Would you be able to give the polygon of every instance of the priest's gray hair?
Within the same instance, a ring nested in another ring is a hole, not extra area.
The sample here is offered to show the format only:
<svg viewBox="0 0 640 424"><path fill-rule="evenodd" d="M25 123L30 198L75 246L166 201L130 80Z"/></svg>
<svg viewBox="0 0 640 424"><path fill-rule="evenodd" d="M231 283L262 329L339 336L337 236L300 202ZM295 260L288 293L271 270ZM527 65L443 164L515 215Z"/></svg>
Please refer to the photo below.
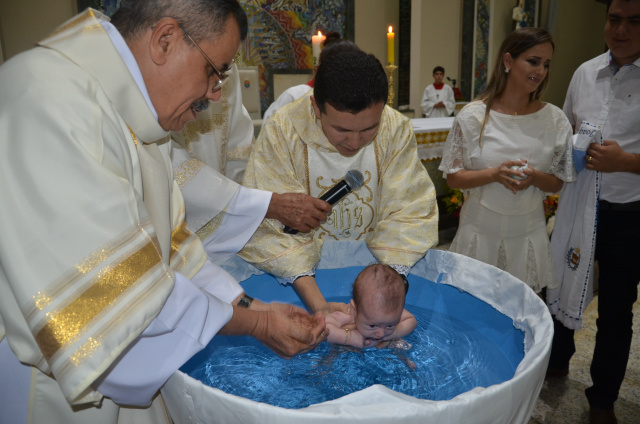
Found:
<svg viewBox="0 0 640 424"><path fill-rule="evenodd" d="M111 21L125 39L132 39L151 28L161 19L167 17L172 17L187 30L194 40L198 42L212 38L223 33L228 18L233 16L238 24L242 41L246 38L248 27L246 14L237 0L123 0L118 10L113 14Z"/></svg>

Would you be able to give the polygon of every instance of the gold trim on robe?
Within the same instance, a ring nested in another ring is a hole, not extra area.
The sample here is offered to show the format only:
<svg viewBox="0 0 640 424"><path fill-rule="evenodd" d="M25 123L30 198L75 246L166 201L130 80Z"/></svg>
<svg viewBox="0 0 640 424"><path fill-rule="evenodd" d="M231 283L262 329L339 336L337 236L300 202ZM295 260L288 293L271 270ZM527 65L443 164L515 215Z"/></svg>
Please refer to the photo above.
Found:
<svg viewBox="0 0 640 424"><path fill-rule="evenodd" d="M23 363L34 367L34 375L51 375L54 379L58 399L64 396L71 405L101 401L102 395L93 389L93 384L143 331L161 310L173 287L176 270L192 276L206 260L203 245L184 225L184 204L170 166L168 142L157 147L154 159L163 176L159 181L142 181L145 165L140 156L141 144L153 146L167 135L153 115L130 73L97 18L103 15L90 10L69 21L37 47L20 55L19 61L7 61L0 70L0 144L12 143L12 160L1 173L11 172L15 179L33 182L33 190L25 194L14 183L0 183L1 210L0 231L3 235L0 281L0 334L5 336L17 358ZM145 199L159 192L168 196L160 205L160 213L166 215L166 242L160 242L152 222L157 211L150 211ZM34 116L50 117L36 126L32 125ZM160 250L170 252L168 263L162 262ZM36 101L43 93L52 101L45 103Z"/></svg>

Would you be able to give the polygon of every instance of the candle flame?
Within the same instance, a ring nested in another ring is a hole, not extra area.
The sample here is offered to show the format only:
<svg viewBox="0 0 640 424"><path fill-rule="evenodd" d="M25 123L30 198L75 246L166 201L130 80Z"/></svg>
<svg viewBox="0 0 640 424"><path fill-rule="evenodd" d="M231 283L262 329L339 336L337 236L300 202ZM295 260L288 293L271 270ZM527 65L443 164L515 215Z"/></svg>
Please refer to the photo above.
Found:
<svg viewBox="0 0 640 424"><path fill-rule="evenodd" d="M322 36L321 31L318 31L318 36Z"/></svg>
<svg viewBox="0 0 640 424"><path fill-rule="evenodd" d="M392 26L389 26L388 31L390 33L394 32L393 31L393 30Z"/></svg>

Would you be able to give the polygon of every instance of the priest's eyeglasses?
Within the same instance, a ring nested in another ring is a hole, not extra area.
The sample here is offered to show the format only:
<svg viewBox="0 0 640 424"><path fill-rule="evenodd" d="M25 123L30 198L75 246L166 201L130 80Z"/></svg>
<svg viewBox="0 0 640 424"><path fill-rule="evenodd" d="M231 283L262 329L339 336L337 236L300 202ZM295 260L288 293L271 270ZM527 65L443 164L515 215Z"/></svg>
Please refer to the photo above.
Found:
<svg viewBox="0 0 640 424"><path fill-rule="evenodd" d="M203 56L212 68L214 72L218 76L218 80L213 83L212 92L219 91L224 83L228 80L229 74L229 69L225 71L219 71L207 55L193 39L184 27L179 23L179 28L183 31L185 35L193 44ZM229 68L239 60L239 51L230 63Z"/></svg>

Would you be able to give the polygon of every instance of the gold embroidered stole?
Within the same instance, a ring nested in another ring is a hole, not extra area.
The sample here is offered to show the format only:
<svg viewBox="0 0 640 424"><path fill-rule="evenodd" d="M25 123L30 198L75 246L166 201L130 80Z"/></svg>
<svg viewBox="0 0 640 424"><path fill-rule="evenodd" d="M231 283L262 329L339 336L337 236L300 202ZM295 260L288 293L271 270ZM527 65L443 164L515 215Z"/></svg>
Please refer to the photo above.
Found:
<svg viewBox="0 0 640 424"><path fill-rule="evenodd" d="M352 157L346 157L337 152L319 152L313 149L308 149L309 177L309 192L312 197L319 197L344 178L347 171L354 169L360 171L364 177L364 182L362 186L346 195L342 200L333 206L333 211L315 232L314 237L325 240L365 240L365 235L375 227L376 219L376 209L374 195L378 190L378 173L375 167L376 161L375 143L371 143Z"/></svg>

